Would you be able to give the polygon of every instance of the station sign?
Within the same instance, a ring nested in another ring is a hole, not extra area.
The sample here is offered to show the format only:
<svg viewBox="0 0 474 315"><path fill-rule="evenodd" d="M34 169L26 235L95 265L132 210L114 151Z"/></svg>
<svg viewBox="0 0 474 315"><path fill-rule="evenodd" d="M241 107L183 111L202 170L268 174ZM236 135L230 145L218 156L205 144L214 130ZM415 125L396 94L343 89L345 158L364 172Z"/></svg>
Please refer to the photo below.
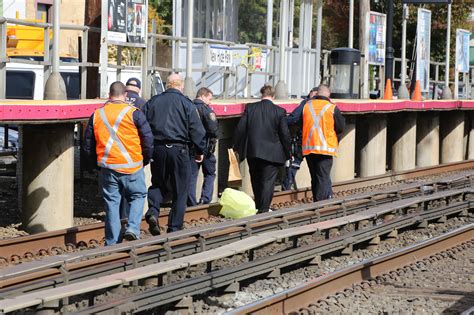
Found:
<svg viewBox="0 0 474 315"><path fill-rule="evenodd" d="M148 5L147 0L107 0L108 12L106 23L107 23L107 40L115 44L130 43L138 44L138 46L144 46L146 43L147 25Z"/></svg>
<svg viewBox="0 0 474 315"><path fill-rule="evenodd" d="M227 67L231 67L233 64L232 54L232 50L228 47L224 46L216 46L210 45L208 51L208 65L210 66Z"/></svg>

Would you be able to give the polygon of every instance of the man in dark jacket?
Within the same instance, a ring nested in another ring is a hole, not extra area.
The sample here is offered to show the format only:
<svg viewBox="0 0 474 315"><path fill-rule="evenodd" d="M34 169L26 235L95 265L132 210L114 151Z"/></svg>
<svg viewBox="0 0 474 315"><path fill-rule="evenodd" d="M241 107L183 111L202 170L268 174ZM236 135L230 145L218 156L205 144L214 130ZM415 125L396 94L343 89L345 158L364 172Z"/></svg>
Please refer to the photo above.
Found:
<svg viewBox="0 0 474 315"><path fill-rule="evenodd" d="M196 98L193 102L197 109L201 120L206 131L205 141L207 147L204 159L201 163L191 160L191 179L189 187L188 200L188 206L194 206L198 204L208 204L211 202L214 188L214 182L216 175L216 159L214 153L217 144L218 122L215 113L209 106L213 96L212 90L202 86L197 93ZM196 188L198 173L201 165L204 177L201 196L198 202L196 198Z"/></svg>
<svg viewBox="0 0 474 315"><path fill-rule="evenodd" d="M330 95L330 90L328 86L322 84L318 87L317 96L302 102L292 113L288 118L288 124L302 126L302 144L303 154L306 159L310 172L313 197L313 201L325 200L333 197L332 184L330 174L333 162L333 156L336 156L339 143L341 139L345 125L345 120L337 106L329 99Z"/></svg>
<svg viewBox="0 0 474 315"><path fill-rule="evenodd" d="M141 82L139 79L135 78L131 78L127 80L126 85L126 92L127 92L126 96L126 101L130 103L136 107L140 109L142 109L142 108L146 102L145 99L140 96L141 86Z"/></svg>
<svg viewBox="0 0 474 315"><path fill-rule="evenodd" d="M239 154L241 160L247 158L249 166L251 181L257 209L261 212L268 212L272 198L276 179L279 170L290 157L291 138L286 119L286 111L282 108L273 104L274 91L272 87L265 85L260 91L262 95L262 100L256 103L248 104L238 124L234 137L234 145Z"/></svg>
<svg viewBox="0 0 474 315"><path fill-rule="evenodd" d="M203 155L206 150L205 137L205 130L200 119L196 108L192 101L182 94L184 83L182 78L177 74L171 74L167 80L167 90L161 94L153 97L144 105L143 110L152 130L154 141L154 147L153 160L151 164L152 184L148 191L149 210L146 214L146 219L149 225L150 234L159 235L158 218L160 205L168 192L170 183L172 196L172 206L168 222L167 232L177 231L182 228L191 174L190 152L189 147L193 145L195 152L195 160L202 163Z"/></svg>

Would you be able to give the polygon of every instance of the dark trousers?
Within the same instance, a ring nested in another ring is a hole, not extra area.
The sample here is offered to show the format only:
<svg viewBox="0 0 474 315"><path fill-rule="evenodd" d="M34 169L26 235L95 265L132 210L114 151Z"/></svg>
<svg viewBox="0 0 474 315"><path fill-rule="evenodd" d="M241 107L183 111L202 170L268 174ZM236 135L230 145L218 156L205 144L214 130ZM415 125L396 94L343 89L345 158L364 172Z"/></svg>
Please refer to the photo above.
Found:
<svg viewBox="0 0 474 315"><path fill-rule="evenodd" d="M272 200L274 189L275 183L279 170L282 165L277 163L273 163L268 161L256 158L249 158L248 161L252 187L254 195L255 203L259 213L268 212Z"/></svg>
<svg viewBox="0 0 474 315"><path fill-rule="evenodd" d="M315 154L310 154L305 157L310 171L311 179L311 185L313 196L313 201L318 201L327 199L332 197L333 193L332 188L332 184L330 176L330 172L332 167L333 161L333 157L331 156Z"/></svg>
<svg viewBox="0 0 474 315"><path fill-rule="evenodd" d="M178 144L174 145L156 145L154 149L153 158L153 162L151 163L152 183L148 190L148 201L149 209L146 214L146 217L154 216L158 218L161 203L170 190L172 195L172 204L168 222L168 232L173 232L181 229L186 208L186 202L191 173L191 168L189 150L185 145Z"/></svg>
<svg viewBox="0 0 474 315"><path fill-rule="evenodd" d="M209 156L204 158L203 162L198 163L191 159L191 178L189 187L188 198L187 202L188 206L194 206L198 204L198 200L196 198L196 192L197 180L200 167L202 166L203 175L204 179L202 189L201 196L199 201L204 204L208 204L211 202L214 188L214 183L216 175L216 159L214 153Z"/></svg>

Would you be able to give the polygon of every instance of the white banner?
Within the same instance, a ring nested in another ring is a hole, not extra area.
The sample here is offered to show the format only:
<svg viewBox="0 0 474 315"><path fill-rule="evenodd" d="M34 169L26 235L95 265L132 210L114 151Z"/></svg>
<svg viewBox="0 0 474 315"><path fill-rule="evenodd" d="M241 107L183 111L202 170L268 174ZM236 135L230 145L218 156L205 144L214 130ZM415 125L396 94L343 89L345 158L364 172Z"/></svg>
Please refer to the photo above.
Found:
<svg viewBox="0 0 474 315"><path fill-rule="evenodd" d="M211 66L228 67L232 66L232 51L231 49L227 47L217 46L210 46L209 49L208 63L210 67Z"/></svg>
<svg viewBox="0 0 474 315"><path fill-rule="evenodd" d="M458 29L456 31L456 71L463 73L469 73L469 58L470 60L469 51L469 39L471 34L468 30Z"/></svg>
<svg viewBox="0 0 474 315"><path fill-rule="evenodd" d="M422 93L423 92L429 92L430 64L430 50L431 16L431 11L424 9L418 8L417 29L417 44L416 67L416 80L419 80Z"/></svg>

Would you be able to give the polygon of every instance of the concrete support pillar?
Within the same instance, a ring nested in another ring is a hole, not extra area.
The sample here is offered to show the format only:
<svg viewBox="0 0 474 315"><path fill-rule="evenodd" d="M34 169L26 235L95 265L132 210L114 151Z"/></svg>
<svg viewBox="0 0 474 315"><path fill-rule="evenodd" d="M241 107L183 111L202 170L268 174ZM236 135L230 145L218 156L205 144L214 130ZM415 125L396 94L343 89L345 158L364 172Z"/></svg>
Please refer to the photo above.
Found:
<svg viewBox="0 0 474 315"><path fill-rule="evenodd" d="M386 156L387 134L387 119L385 115L371 115L365 118L365 123L359 123L357 133L362 133L362 145L360 155L360 177L365 177L383 174L386 172Z"/></svg>
<svg viewBox="0 0 474 315"><path fill-rule="evenodd" d="M347 119L346 123L346 127L340 143L338 153L338 157L334 158L333 166L331 172L331 177L333 182L337 182L341 181L350 180L354 178L355 168L355 151L356 133L356 129L355 120L351 119Z"/></svg>
<svg viewBox="0 0 474 315"><path fill-rule="evenodd" d="M449 163L461 161L463 160L463 147L464 125L464 112L460 111L451 111L442 114L442 117L440 117L441 139L441 163Z"/></svg>
<svg viewBox="0 0 474 315"><path fill-rule="evenodd" d="M417 126L417 138L416 161L417 167L425 167L439 165L439 112L426 112L424 113L418 113Z"/></svg>
<svg viewBox="0 0 474 315"><path fill-rule="evenodd" d="M469 116L470 122L469 126L470 126L469 132L468 143L468 152L467 156L469 160L474 159L474 113L469 112L469 114L465 114Z"/></svg>
<svg viewBox="0 0 474 315"><path fill-rule="evenodd" d="M30 233L35 233L60 229L68 228L73 226L73 201L74 191L73 187L74 177L74 148L73 144L74 125L69 123L61 124L39 125L25 125L22 129L23 152L22 201L22 217L23 227Z"/></svg>
<svg viewBox="0 0 474 315"><path fill-rule="evenodd" d="M392 171L401 171L414 169L416 165L416 120L417 114L413 112L407 112L405 113L395 114L393 128L394 139L392 146L392 152L391 167Z"/></svg>

